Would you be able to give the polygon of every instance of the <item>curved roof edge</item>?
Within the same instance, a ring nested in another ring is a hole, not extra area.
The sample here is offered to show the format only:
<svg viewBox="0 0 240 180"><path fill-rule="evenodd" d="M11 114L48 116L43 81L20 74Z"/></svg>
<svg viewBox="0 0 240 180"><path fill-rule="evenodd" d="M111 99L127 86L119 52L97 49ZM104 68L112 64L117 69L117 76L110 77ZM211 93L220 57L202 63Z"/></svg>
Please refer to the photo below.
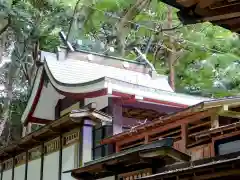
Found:
<svg viewBox="0 0 240 180"><path fill-rule="evenodd" d="M40 66L37 70L33 84L33 85L27 105L21 117L21 122L24 123L25 123L26 120L29 116L30 112L35 110L34 103L35 105L38 100L38 95L41 91L41 82L43 82L43 66Z"/></svg>

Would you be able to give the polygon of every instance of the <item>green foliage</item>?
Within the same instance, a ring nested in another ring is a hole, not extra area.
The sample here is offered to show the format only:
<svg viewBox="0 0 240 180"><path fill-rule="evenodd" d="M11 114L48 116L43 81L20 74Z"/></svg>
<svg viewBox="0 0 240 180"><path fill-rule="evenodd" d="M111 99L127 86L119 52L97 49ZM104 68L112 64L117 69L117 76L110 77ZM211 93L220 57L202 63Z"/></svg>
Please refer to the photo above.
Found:
<svg viewBox="0 0 240 180"><path fill-rule="evenodd" d="M9 91L3 93L4 95L2 98L4 102L1 108L2 113L2 118L12 125L12 130L17 129L16 134L20 135L21 125L20 119L26 104L26 98L28 93L31 88L32 76L34 76L38 47L43 50L54 52L56 46L60 44L58 33L61 30L67 31L72 15L72 9L60 2L45 0L14 0L12 1L0 1L0 19L5 19L1 25L2 28L1 33L2 37L1 38L2 44L7 45L2 48L5 54L8 54L4 51L9 51L11 59L11 61L5 68L0 70L1 80L3 79L4 87ZM12 139L16 135L12 134ZM3 134L0 131L0 136ZM6 138L9 135L5 135Z"/></svg>
<svg viewBox="0 0 240 180"><path fill-rule="evenodd" d="M240 43L239 36L229 31L209 23L197 24L195 25L181 26L177 16L177 10L173 8L172 15L172 26L177 28L165 31L168 27L168 18L167 20L168 7L163 3L156 0L152 0L149 7L148 6L131 19L131 28L126 31L127 35L125 42L125 57L134 60L137 58L131 51L133 47L138 47L144 52L151 37L151 41L147 55L148 59L152 62L159 73L169 74L168 60L169 52L174 45L176 52L176 62L174 63L176 83L176 91L207 96L211 96L220 97L224 96L237 95L239 91L239 85L240 79L238 71L239 65L234 66L240 59ZM125 16L129 10L137 1L128 1L118 0L114 1L108 0L98 0L89 8L92 10L83 29L77 32L80 39L90 39L97 42L102 41L106 47L111 46L115 48L114 56L121 56L120 46L117 38L119 31L116 30L117 26ZM88 43L79 47L83 49L87 46L89 50L99 52L103 51L99 45L99 49L89 46ZM75 17L81 19L77 14ZM89 9L86 5L84 6Z"/></svg>

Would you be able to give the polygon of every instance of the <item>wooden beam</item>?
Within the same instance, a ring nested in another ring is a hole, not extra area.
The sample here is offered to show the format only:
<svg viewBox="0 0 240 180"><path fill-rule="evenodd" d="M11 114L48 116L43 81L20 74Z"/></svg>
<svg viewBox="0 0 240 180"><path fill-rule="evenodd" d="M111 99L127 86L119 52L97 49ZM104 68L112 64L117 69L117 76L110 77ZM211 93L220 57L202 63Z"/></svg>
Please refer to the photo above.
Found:
<svg viewBox="0 0 240 180"><path fill-rule="evenodd" d="M232 31L235 32L240 32L240 23L238 28L233 28Z"/></svg>
<svg viewBox="0 0 240 180"><path fill-rule="evenodd" d="M240 112L234 111L229 110L229 106L227 105L226 105L222 106L222 107L219 111L219 115L221 116L235 118L240 118Z"/></svg>
<svg viewBox="0 0 240 180"><path fill-rule="evenodd" d="M216 112L216 110L210 110L206 111L200 112L191 116L176 120L176 122L169 122L168 124L164 124L164 122L162 126L154 127L152 127L148 129L145 129L144 134L140 132L137 131L135 134L135 132L131 133L128 134L128 137L123 138L122 140L118 140L118 144L121 146L125 144L139 139L144 138L144 135L147 134L150 136L164 131L168 130L172 128L175 128L182 125L182 124L191 122L195 120L203 119L210 116L214 112Z"/></svg>
<svg viewBox="0 0 240 180"><path fill-rule="evenodd" d="M222 116L227 117L236 118L240 119L240 112L232 111L224 111L219 114Z"/></svg>
<svg viewBox="0 0 240 180"><path fill-rule="evenodd" d="M38 142L37 143L42 141L38 139L38 138L34 136L33 135L31 140L34 142Z"/></svg>
<svg viewBox="0 0 240 180"><path fill-rule="evenodd" d="M213 141L222 140L220 139L229 138L235 136L239 136L240 135L240 131L234 131L236 132L232 132L227 134L223 134L212 138Z"/></svg>
<svg viewBox="0 0 240 180"><path fill-rule="evenodd" d="M208 122L200 123L197 124L187 128L189 129L187 130L192 130L196 128L198 128L204 126L211 126L211 122L209 120Z"/></svg>
<svg viewBox="0 0 240 180"><path fill-rule="evenodd" d="M191 137L200 138L207 137L205 136L209 137L215 134L222 133L224 133L224 131L233 130L234 132L234 128L236 131L237 129L240 125L240 122L235 122L237 123L234 123L218 127L218 128L207 130L203 132L199 132L189 135Z"/></svg>
<svg viewBox="0 0 240 180"><path fill-rule="evenodd" d="M230 170L218 172L215 172L211 174L205 174L200 176L196 176L192 179L195 180L204 180L216 178L221 177L225 177L233 175L238 175L240 174L240 170L238 169L233 169L235 170ZM229 178L230 180L231 178L232 177L228 177L228 178L225 178L227 179Z"/></svg>
<svg viewBox="0 0 240 180"><path fill-rule="evenodd" d="M197 6L200 6L198 7L203 9L208 7L212 5L217 1L215 0L203 0L199 1L199 2ZM220 1L224 1L222 0L218 0L218 2Z"/></svg>
<svg viewBox="0 0 240 180"><path fill-rule="evenodd" d="M221 15L206 17L199 20L202 21L211 21L209 22L216 21L224 20L228 19L240 17L240 12L233 12L235 13L230 13Z"/></svg>
<svg viewBox="0 0 240 180"><path fill-rule="evenodd" d="M184 6L185 7L190 7L196 4L199 0L177 0L176 2Z"/></svg>
<svg viewBox="0 0 240 180"><path fill-rule="evenodd" d="M186 124L182 124L181 127L181 131L182 145L183 149L182 148L180 149L184 150L184 154L186 152L188 141L187 143L188 139L188 124L184 123Z"/></svg>
<svg viewBox="0 0 240 180"><path fill-rule="evenodd" d="M60 130L56 130L56 129L50 126L49 129L49 131L53 133L58 134L60 133Z"/></svg>
<svg viewBox="0 0 240 180"><path fill-rule="evenodd" d="M176 150L168 148L165 148L163 149L151 151L148 151L140 153L139 156L142 158L151 158L162 157L167 156L172 158L177 161L188 161L190 160L190 156L187 155Z"/></svg>

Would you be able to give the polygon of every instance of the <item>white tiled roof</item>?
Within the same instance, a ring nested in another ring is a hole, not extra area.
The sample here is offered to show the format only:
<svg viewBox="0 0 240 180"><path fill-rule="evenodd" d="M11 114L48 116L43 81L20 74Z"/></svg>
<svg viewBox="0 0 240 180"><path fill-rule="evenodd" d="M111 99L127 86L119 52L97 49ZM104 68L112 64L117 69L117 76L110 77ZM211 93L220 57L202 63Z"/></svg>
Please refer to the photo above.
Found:
<svg viewBox="0 0 240 180"><path fill-rule="evenodd" d="M53 76L56 80L62 83L67 84L78 84L87 83L101 78L106 77L126 82L142 86L144 86L161 90L173 92L169 84L166 76L160 76L153 80L150 75L132 71L126 69L122 69L98 64L79 60L68 59L61 61L57 61L55 57L48 56L46 59L47 65Z"/></svg>
<svg viewBox="0 0 240 180"><path fill-rule="evenodd" d="M129 94L134 94L141 97L170 102L187 105L192 105L211 99L202 97L198 97L185 94L176 93L173 91L168 83L167 76L159 75L157 78L153 79L150 75L119 68L97 64L95 63L78 60L70 59L59 61L55 58L57 57L52 54L46 54L45 57L47 67L53 78L62 84L61 91L66 91L72 93L80 93L91 92L105 87L101 86L98 86L96 82L92 82L102 78L107 78L109 82L107 87L118 92ZM70 87L63 88L64 85L76 85L76 88ZM88 83L88 87L83 83Z"/></svg>

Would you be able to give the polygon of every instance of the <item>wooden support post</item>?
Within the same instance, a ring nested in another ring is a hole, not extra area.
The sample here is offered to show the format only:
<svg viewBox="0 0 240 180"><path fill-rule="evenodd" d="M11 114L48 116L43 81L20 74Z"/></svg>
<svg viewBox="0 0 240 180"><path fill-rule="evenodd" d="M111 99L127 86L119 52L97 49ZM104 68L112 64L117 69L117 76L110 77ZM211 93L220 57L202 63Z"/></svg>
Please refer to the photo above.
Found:
<svg viewBox="0 0 240 180"><path fill-rule="evenodd" d="M27 129L26 126L23 126L22 131L22 137L25 137L27 133Z"/></svg>
<svg viewBox="0 0 240 180"><path fill-rule="evenodd" d="M189 124L185 123L181 125L181 134L182 142L182 146L181 150L184 152L186 152L187 147L188 133L188 125Z"/></svg>
<svg viewBox="0 0 240 180"><path fill-rule="evenodd" d="M27 125L27 134L30 134L32 131L32 123L29 122Z"/></svg>
<svg viewBox="0 0 240 180"><path fill-rule="evenodd" d="M76 167L81 167L83 165L82 162L82 157L81 159L82 155L82 127L80 127L79 130L79 135L80 133L78 145L77 149L78 151L75 158L77 159L76 163L73 164L76 164ZM92 147L94 142L93 140L93 136L92 138Z"/></svg>
<svg viewBox="0 0 240 180"><path fill-rule="evenodd" d="M211 157L215 157L215 141L213 139L212 142L210 146L211 150L210 148L211 152L209 153L211 153Z"/></svg>
<svg viewBox="0 0 240 180"><path fill-rule="evenodd" d="M119 152L120 152L120 147L118 143L116 143L115 148L116 153Z"/></svg>
<svg viewBox="0 0 240 180"><path fill-rule="evenodd" d="M62 134L60 134L60 141L59 139L60 143L59 156L59 169L58 176L58 180L62 180L62 161L63 147Z"/></svg>
<svg viewBox="0 0 240 180"><path fill-rule="evenodd" d="M24 180L27 180L28 174L28 163L29 155L28 157L29 153L30 152L26 151L25 162L25 173Z"/></svg>
<svg viewBox="0 0 240 180"><path fill-rule="evenodd" d="M3 162L1 162L1 176L0 180L3 180L3 171L4 169Z"/></svg>
<svg viewBox="0 0 240 180"><path fill-rule="evenodd" d="M211 116L211 128L215 128L219 127L219 118L218 114L214 114L212 115Z"/></svg>
<svg viewBox="0 0 240 180"><path fill-rule="evenodd" d="M15 155L12 159L13 163L12 161L12 180L14 180L15 170Z"/></svg>
<svg viewBox="0 0 240 180"><path fill-rule="evenodd" d="M144 144L148 144L149 142L149 137L147 133L145 136L145 139Z"/></svg>
<svg viewBox="0 0 240 180"><path fill-rule="evenodd" d="M40 180L43 180L44 166L44 143L42 143L41 148L41 161L40 174Z"/></svg>

